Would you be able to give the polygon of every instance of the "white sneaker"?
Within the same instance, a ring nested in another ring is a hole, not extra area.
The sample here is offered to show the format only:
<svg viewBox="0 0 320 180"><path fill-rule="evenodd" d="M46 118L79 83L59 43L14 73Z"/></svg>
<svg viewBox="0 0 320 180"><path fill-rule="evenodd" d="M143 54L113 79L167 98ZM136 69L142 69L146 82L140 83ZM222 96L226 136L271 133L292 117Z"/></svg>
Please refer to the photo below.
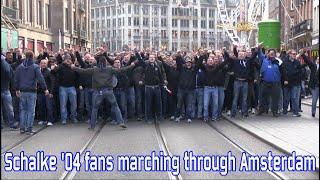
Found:
<svg viewBox="0 0 320 180"><path fill-rule="evenodd" d="M174 118L176 117L172 116L171 115L170 120L174 120Z"/></svg>
<svg viewBox="0 0 320 180"><path fill-rule="evenodd" d="M190 123L193 121L191 119L187 119L187 122Z"/></svg>
<svg viewBox="0 0 320 180"><path fill-rule="evenodd" d="M231 114L231 110L228 110L227 115L228 116L232 115Z"/></svg>
<svg viewBox="0 0 320 180"><path fill-rule="evenodd" d="M47 126L52 126L53 125L50 121L49 123L48 121Z"/></svg>
<svg viewBox="0 0 320 180"><path fill-rule="evenodd" d="M179 117L175 119L175 122L180 122L180 117Z"/></svg>
<svg viewBox="0 0 320 180"><path fill-rule="evenodd" d="M252 112L250 113L255 114L256 113L255 110L255 108L252 108Z"/></svg>
<svg viewBox="0 0 320 180"><path fill-rule="evenodd" d="M42 125L46 122L43 121L40 121L39 120L38 125Z"/></svg>

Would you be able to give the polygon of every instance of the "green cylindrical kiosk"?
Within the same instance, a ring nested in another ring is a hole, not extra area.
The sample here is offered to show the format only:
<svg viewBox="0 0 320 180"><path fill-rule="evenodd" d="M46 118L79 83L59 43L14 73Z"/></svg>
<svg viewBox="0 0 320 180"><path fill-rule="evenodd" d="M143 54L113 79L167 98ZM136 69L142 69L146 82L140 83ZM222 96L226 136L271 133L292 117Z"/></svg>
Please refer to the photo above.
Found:
<svg viewBox="0 0 320 180"><path fill-rule="evenodd" d="M264 47L268 49L271 48L276 49L280 49L280 41L281 43L280 36L280 31L281 25L279 21L275 20L265 20L258 23L259 32L258 30L258 39L259 43L263 42Z"/></svg>

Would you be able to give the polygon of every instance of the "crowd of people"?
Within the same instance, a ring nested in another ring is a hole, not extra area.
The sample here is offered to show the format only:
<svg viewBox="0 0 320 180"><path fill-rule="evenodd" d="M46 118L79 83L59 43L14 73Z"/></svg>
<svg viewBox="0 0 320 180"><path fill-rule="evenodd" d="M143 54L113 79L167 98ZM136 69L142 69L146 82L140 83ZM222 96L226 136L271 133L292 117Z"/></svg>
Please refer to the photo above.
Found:
<svg viewBox="0 0 320 180"><path fill-rule="evenodd" d="M169 119L178 122L184 118L190 124L195 118L206 122L210 120L215 121L219 120L224 112L233 118L239 113L243 119L252 114L261 115L269 112L275 117L286 115L291 111L293 117L300 117L301 107L301 98L307 95L309 89L312 95L312 116L315 117L316 111L316 105L319 95L319 58L311 60L303 49L298 51L293 50L277 52L273 49L265 49L261 45L250 49L234 46L232 51L223 50L206 50L201 48L194 51L160 52L136 49L111 53L106 51L103 47L97 48L95 54L87 52L83 53L70 49L61 50L54 54L45 49L35 58L33 51L28 50L23 53L21 49L10 50L1 56L1 121L5 120L11 129L20 129L20 133L34 134L33 126L35 118L41 124L50 126L59 121L65 125L68 119L74 123L85 121L89 123L89 129L94 129L99 118L110 119L112 124L125 128L128 120L144 120L148 123Z"/></svg>

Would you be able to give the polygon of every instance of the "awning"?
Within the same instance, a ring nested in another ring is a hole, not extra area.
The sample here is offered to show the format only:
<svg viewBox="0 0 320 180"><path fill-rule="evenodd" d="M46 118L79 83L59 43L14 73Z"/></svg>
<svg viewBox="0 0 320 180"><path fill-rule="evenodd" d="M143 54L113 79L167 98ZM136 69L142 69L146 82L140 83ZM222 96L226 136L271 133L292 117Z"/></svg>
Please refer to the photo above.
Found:
<svg viewBox="0 0 320 180"><path fill-rule="evenodd" d="M288 40L291 41L300 37L307 35L306 32L305 33L298 35Z"/></svg>

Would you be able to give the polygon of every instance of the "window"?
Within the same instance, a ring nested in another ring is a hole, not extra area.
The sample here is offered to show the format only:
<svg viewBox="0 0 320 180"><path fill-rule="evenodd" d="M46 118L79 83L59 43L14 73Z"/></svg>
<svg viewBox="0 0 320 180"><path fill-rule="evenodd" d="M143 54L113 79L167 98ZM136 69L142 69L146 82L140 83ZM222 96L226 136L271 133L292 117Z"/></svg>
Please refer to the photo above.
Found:
<svg viewBox="0 0 320 180"><path fill-rule="evenodd" d="M128 14L131 14L131 5L128 5Z"/></svg>
<svg viewBox="0 0 320 180"><path fill-rule="evenodd" d="M140 25L139 21L139 17L134 17L134 26L139 26Z"/></svg>
<svg viewBox="0 0 320 180"><path fill-rule="evenodd" d="M145 5L144 7L143 5L143 15L148 15L149 9L149 7Z"/></svg>
<svg viewBox="0 0 320 180"><path fill-rule="evenodd" d="M134 14L139 14L139 6L138 5L134 5Z"/></svg>
<svg viewBox="0 0 320 180"><path fill-rule="evenodd" d="M198 21L197 20L193 20L193 27L196 28L198 27Z"/></svg>
<svg viewBox="0 0 320 180"><path fill-rule="evenodd" d="M128 37L131 38L131 29L129 29L128 32Z"/></svg>
<svg viewBox="0 0 320 180"><path fill-rule="evenodd" d="M161 7L161 14L162 16L166 16L167 14L167 7Z"/></svg>
<svg viewBox="0 0 320 180"><path fill-rule="evenodd" d="M77 24L76 21L76 12L74 10L73 15L73 30L76 30L77 29L76 24Z"/></svg>
<svg viewBox="0 0 320 180"><path fill-rule="evenodd" d="M111 26L111 20L109 19L107 19L107 27L110 28Z"/></svg>
<svg viewBox="0 0 320 180"><path fill-rule="evenodd" d="M50 5L48 4L47 3L45 7L46 17L46 27L49 28L51 27L51 14Z"/></svg>
<svg viewBox="0 0 320 180"><path fill-rule="evenodd" d="M206 20L201 20L201 28L206 28Z"/></svg>
<svg viewBox="0 0 320 180"><path fill-rule="evenodd" d="M94 21L91 21L91 28L94 29Z"/></svg>
<svg viewBox="0 0 320 180"><path fill-rule="evenodd" d="M213 20L209 20L209 28L214 28L214 21Z"/></svg>
<svg viewBox="0 0 320 180"><path fill-rule="evenodd" d="M198 9L194 9L193 12L193 16L198 16Z"/></svg>
<svg viewBox="0 0 320 180"><path fill-rule="evenodd" d="M65 8L65 30L67 30L68 32L69 28L69 22L68 21L69 17L69 13L68 8Z"/></svg>
<svg viewBox="0 0 320 180"><path fill-rule="evenodd" d="M33 11L32 0L27 0L27 5L30 7L26 8L27 12L27 21L31 23L33 21L33 17L32 13Z"/></svg>
<svg viewBox="0 0 320 180"><path fill-rule="evenodd" d="M148 21L149 23L149 19L147 18L143 18L143 26L148 26L149 25Z"/></svg>
<svg viewBox="0 0 320 180"><path fill-rule="evenodd" d="M193 37L194 39L198 37L198 32L197 31L193 31Z"/></svg>
<svg viewBox="0 0 320 180"><path fill-rule="evenodd" d="M172 8L172 16L177 16L178 14L178 8Z"/></svg>
<svg viewBox="0 0 320 180"><path fill-rule="evenodd" d="M99 10L101 9L97 8L96 11L96 18L99 18Z"/></svg>
<svg viewBox="0 0 320 180"><path fill-rule="evenodd" d="M177 38L178 36L177 31L175 30L172 31L172 36L173 38Z"/></svg>
<svg viewBox="0 0 320 180"><path fill-rule="evenodd" d="M102 22L101 27L104 28L105 28L105 20L102 20Z"/></svg>
<svg viewBox="0 0 320 180"><path fill-rule="evenodd" d="M291 0L290 3L290 9L291 11L294 10L294 3L293 5L294 1L293 3L294 0Z"/></svg>
<svg viewBox="0 0 320 180"><path fill-rule="evenodd" d="M201 17L206 17L206 9L205 8L201 8Z"/></svg>
<svg viewBox="0 0 320 180"><path fill-rule="evenodd" d="M101 8L101 17L105 17L105 8Z"/></svg>
<svg viewBox="0 0 320 180"><path fill-rule="evenodd" d="M94 18L94 9L92 9L91 12L91 18Z"/></svg>
<svg viewBox="0 0 320 180"><path fill-rule="evenodd" d="M39 25L43 25L42 20L42 10L43 8L41 6L41 1L38 1L37 4L37 24Z"/></svg>
<svg viewBox="0 0 320 180"><path fill-rule="evenodd" d="M178 22L177 19L172 19L172 27L177 27L178 26Z"/></svg>
<svg viewBox="0 0 320 180"><path fill-rule="evenodd" d="M107 16L110 16L110 7L107 7L106 12Z"/></svg>
<svg viewBox="0 0 320 180"><path fill-rule="evenodd" d="M163 38L167 38L167 31L165 30L161 30L161 37Z"/></svg>
<svg viewBox="0 0 320 180"><path fill-rule="evenodd" d="M99 22L101 21L96 21L96 29L99 29L100 27L100 23Z"/></svg>
<svg viewBox="0 0 320 180"><path fill-rule="evenodd" d="M121 26L121 20L122 19L118 18L118 26Z"/></svg>
<svg viewBox="0 0 320 180"><path fill-rule="evenodd" d="M180 20L180 26L183 27L189 27L189 20Z"/></svg>
<svg viewBox="0 0 320 180"><path fill-rule="evenodd" d="M201 38L206 38L206 36L205 31L201 31Z"/></svg>
<svg viewBox="0 0 320 180"><path fill-rule="evenodd" d="M128 17L128 26L131 26L131 17Z"/></svg>
<svg viewBox="0 0 320 180"><path fill-rule="evenodd" d="M167 19L163 18L161 20L161 27L167 27Z"/></svg>
<svg viewBox="0 0 320 180"><path fill-rule="evenodd" d="M209 12L209 17L214 17L214 13L215 13L213 9L210 9Z"/></svg>
<svg viewBox="0 0 320 180"><path fill-rule="evenodd" d="M113 19L112 22L112 27L115 27L116 25L116 19Z"/></svg>

